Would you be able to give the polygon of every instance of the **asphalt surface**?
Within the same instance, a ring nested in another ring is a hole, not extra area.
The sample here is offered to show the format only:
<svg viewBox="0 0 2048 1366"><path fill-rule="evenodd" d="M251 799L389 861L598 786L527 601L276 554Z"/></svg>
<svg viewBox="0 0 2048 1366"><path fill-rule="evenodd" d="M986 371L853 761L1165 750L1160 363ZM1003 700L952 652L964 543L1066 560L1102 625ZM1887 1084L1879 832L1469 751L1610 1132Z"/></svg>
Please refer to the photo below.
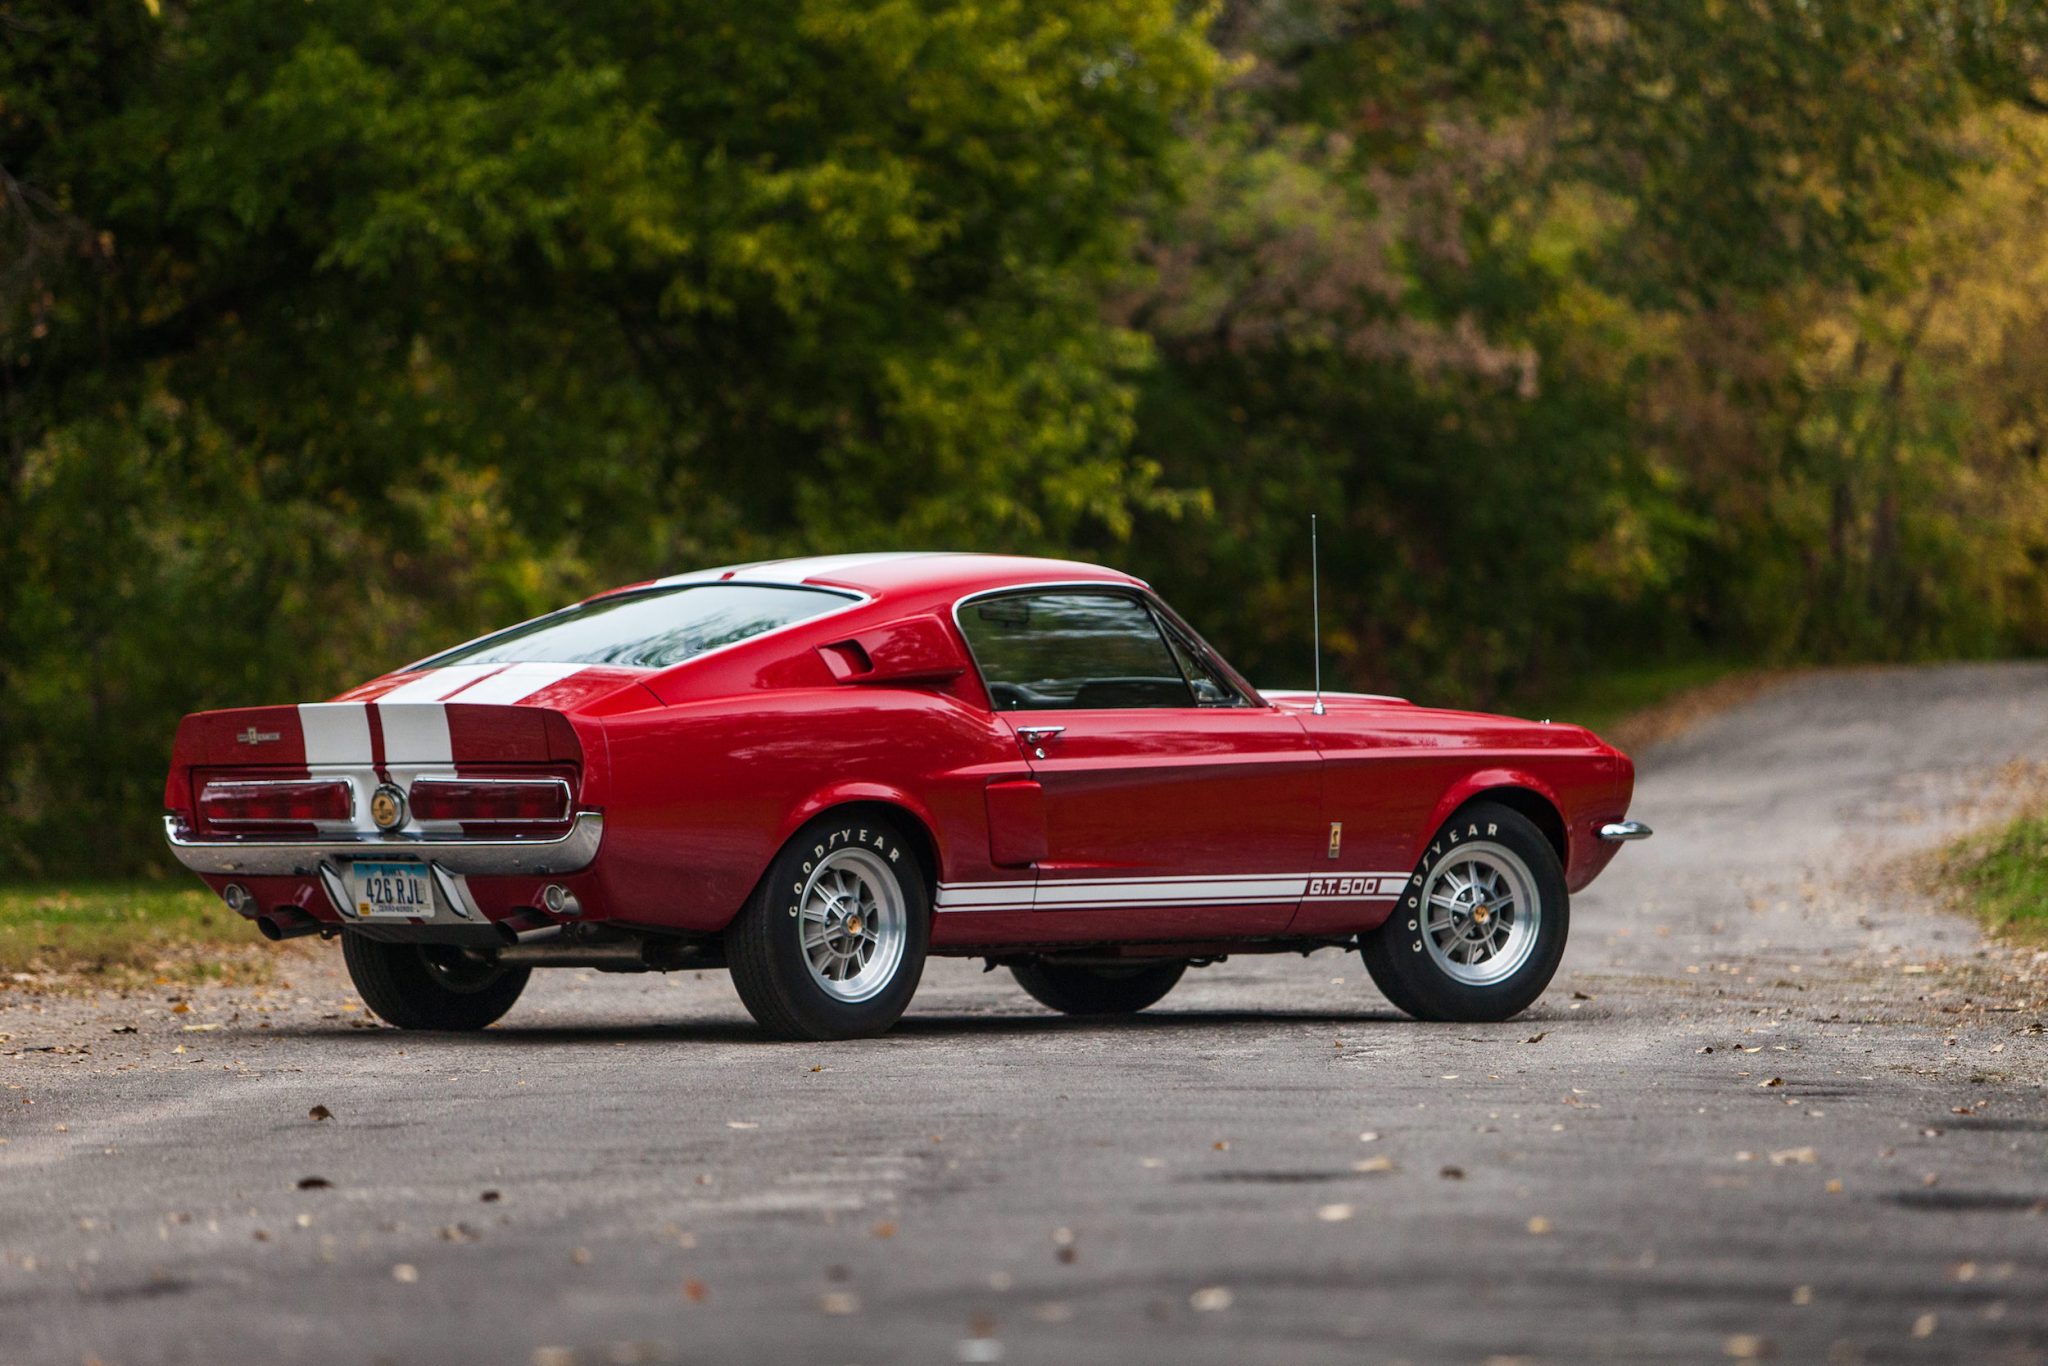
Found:
<svg viewBox="0 0 2048 1366"><path fill-rule="evenodd" d="M1242 958L1194 974L1156 1010L1125 1024L1072 1023L1041 1012L1003 975L942 961L893 1036L852 1046L761 1043L722 975L623 978L545 973L505 1023L479 1037L436 1039L365 1026L329 954L289 961L289 986L91 999L0 996L0 1362L697 1362L944 1363L1713 1360L2048 1361L2047 958L1985 947L1970 924L1926 906L1891 865L1998 809L2048 752L2048 666L1856 672L1794 681L1644 756L1636 815L1659 828L1577 901L1564 971L1534 1010L1504 1026L1421 1026L1389 1011L1353 956Z"/></svg>

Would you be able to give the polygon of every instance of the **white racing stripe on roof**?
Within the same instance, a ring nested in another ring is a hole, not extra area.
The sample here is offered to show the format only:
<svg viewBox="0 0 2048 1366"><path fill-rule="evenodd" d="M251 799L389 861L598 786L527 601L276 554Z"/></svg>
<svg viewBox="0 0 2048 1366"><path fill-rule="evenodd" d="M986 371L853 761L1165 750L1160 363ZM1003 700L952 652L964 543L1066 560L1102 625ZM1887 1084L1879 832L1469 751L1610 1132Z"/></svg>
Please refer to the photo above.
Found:
<svg viewBox="0 0 2048 1366"><path fill-rule="evenodd" d="M503 663L459 664L428 670L421 676L390 690L374 700L381 705L394 703L439 701L458 690L506 667Z"/></svg>
<svg viewBox="0 0 2048 1366"><path fill-rule="evenodd" d="M729 577L745 582L800 585L815 577L840 575L859 567L934 554L930 552L910 551L844 554L758 562L700 570L661 579L660 584L719 582Z"/></svg>
<svg viewBox="0 0 2048 1366"><path fill-rule="evenodd" d="M298 711L304 742L306 762L309 766L347 763L366 764L372 761L372 751L367 710L363 703L299 704Z"/></svg>
<svg viewBox="0 0 2048 1366"><path fill-rule="evenodd" d="M454 703L509 704L517 703L562 680L591 666L584 663L556 663L523 662L513 664L452 696L449 700Z"/></svg>

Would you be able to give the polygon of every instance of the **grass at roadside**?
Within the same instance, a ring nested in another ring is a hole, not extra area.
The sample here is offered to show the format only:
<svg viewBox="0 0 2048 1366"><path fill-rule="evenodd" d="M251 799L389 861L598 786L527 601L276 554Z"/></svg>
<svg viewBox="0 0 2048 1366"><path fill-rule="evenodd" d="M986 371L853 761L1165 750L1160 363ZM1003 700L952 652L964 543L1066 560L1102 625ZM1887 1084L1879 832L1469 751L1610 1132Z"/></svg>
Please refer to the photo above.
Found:
<svg viewBox="0 0 2048 1366"><path fill-rule="evenodd" d="M81 984L112 985L163 978L176 981L261 981L272 971L278 953L205 889L145 882L0 885L0 986Z"/></svg>
<svg viewBox="0 0 2048 1366"><path fill-rule="evenodd" d="M1937 862L1936 876L1941 886L1977 915L1995 934L2019 942L2048 946L2048 808L2037 808L1997 830L1967 836L1950 847Z"/></svg>

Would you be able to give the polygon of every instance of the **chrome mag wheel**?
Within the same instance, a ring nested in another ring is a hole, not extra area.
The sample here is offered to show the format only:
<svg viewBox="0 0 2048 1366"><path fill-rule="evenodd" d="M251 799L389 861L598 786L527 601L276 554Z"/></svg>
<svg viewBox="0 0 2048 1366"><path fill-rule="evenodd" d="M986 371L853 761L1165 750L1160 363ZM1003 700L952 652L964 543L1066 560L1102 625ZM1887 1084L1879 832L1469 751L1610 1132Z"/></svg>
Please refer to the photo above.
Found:
<svg viewBox="0 0 2048 1366"><path fill-rule="evenodd" d="M818 860L808 875L798 900L802 949L812 977L825 993L839 1002L855 1003L869 1000L890 985L902 963L908 936L908 914L899 884L886 863L874 853L858 846L834 850Z"/></svg>
<svg viewBox="0 0 2048 1366"><path fill-rule="evenodd" d="M1420 937L1425 951L1446 975L1466 985L1487 986L1506 980L1525 964L1536 946L1543 910L1533 874L1522 858L1504 846L1486 841L1462 845L1433 868L1423 890Z"/></svg>

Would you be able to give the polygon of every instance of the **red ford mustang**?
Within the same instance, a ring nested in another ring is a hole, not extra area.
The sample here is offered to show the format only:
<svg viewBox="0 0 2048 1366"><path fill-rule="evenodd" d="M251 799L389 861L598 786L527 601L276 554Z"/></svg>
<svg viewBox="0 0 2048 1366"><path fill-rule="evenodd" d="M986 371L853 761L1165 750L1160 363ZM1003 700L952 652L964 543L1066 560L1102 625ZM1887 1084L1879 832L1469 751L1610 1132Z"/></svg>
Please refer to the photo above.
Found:
<svg viewBox="0 0 2048 1366"><path fill-rule="evenodd" d="M1550 982L1566 943L1569 898L1647 827L1624 819L1634 780L1630 759L1581 728L1422 708L1390 697L1259 692L1138 580L1098 565L954 554L874 554L769 562L692 573L617 590L426 659L323 703L199 712L180 724L166 795L168 839L176 856L270 938L338 934L352 979L375 1013L404 1028L481 1029L511 1008L535 966L637 971L726 966L752 1016L778 1037L839 1038L885 1031L907 1007L928 954L984 957L1050 1008L1075 1014L1135 1012L1161 999L1188 967L1240 953L1355 947L1391 1002L1425 1020L1500 1020L1528 1006Z"/></svg>

